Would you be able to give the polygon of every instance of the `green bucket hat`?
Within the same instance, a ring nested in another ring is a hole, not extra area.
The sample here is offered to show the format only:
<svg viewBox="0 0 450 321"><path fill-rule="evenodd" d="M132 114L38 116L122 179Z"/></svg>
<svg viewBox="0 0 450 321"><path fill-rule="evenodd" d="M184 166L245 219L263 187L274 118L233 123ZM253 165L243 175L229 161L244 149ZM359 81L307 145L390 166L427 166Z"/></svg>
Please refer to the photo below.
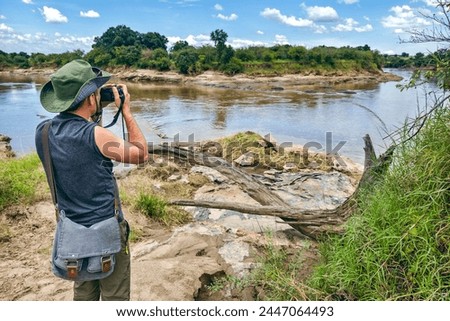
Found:
<svg viewBox="0 0 450 321"><path fill-rule="evenodd" d="M58 70L51 76L51 80L46 83L43 87L40 94L40 100L43 107L50 112L57 113L69 110L81 102L103 85L111 78L110 74L90 65L89 63L80 59L69 62Z"/></svg>

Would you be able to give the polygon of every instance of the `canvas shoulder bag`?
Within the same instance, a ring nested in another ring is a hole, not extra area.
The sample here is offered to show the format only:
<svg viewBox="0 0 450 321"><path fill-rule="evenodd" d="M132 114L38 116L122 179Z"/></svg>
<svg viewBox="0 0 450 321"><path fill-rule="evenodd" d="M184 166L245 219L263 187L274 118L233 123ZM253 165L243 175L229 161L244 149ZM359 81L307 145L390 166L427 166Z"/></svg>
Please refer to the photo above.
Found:
<svg viewBox="0 0 450 321"><path fill-rule="evenodd" d="M51 120L44 125L42 133L42 141L44 158L43 162L55 209L57 222L51 260L52 266L52 270L55 276L68 280L77 281L87 281L105 278L113 273L115 265L115 254L121 251L121 236L118 218L119 218L119 204L117 186L115 184L115 216L97 223L89 227L86 227L73 221L66 216L63 210L59 211L57 201L56 186L54 178L52 161L50 156L48 131L51 125Z"/></svg>

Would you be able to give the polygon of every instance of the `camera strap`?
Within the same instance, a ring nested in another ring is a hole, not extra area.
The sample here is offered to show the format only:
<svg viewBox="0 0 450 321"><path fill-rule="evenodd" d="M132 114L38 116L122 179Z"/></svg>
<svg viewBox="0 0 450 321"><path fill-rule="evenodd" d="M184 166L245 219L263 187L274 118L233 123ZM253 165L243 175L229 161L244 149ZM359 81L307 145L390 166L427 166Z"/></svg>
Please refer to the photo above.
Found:
<svg viewBox="0 0 450 321"><path fill-rule="evenodd" d="M102 127L104 128L108 128L116 124L120 114L121 114L123 105L123 103L122 101L118 110L114 116L112 122L109 124L105 126Z"/></svg>
<svg viewBox="0 0 450 321"><path fill-rule="evenodd" d="M102 127L107 128L108 128L116 124L117 121L122 111L124 102L125 101L125 97L122 93L120 96L120 98L121 102L117 112L116 113L113 118L112 122L109 124L105 126ZM123 130L124 132L124 127Z"/></svg>
<svg viewBox="0 0 450 321"><path fill-rule="evenodd" d="M124 140L126 140L128 139L126 134L125 131L125 125L122 111L123 107L124 100L122 98L120 106L118 110L114 116L112 122L104 127L104 128L108 128L116 124L120 114L122 114L122 136Z"/></svg>

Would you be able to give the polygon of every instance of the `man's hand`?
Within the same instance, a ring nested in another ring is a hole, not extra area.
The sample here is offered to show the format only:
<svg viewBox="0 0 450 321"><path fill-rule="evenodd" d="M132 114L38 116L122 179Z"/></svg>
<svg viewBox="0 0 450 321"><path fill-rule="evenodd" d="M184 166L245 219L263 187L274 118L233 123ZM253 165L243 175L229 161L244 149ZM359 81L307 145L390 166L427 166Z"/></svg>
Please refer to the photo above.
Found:
<svg viewBox="0 0 450 321"><path fill-rule="evenodd" d="M104 156L119 162L136 164L145 163L148 159L148 151L147 142L136 122L131 112L130 105L131 97L125 84L119 84L116 86L112 87L116 106L119 108L122 102L117 88L120 87L125 98L122 107L122 112L129 135L129 141L127 142L113 134L108 130L98 126L95 129L95 140L99 149Z"/></svg>

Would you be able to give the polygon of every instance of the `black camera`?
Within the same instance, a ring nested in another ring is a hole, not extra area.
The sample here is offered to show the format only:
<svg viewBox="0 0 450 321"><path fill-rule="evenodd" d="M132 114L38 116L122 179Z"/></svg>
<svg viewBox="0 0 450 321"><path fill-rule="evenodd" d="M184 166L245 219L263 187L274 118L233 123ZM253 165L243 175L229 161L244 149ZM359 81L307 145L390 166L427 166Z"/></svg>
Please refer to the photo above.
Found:
<svg viewBox="0 0 450 321"><path fill-rule="evenodd" d="M112 87L104 87L100 89L100 102L103 103L108 104L115 101L114 93L113 92ZM118 91L120 99L121 99L122 103L124 102L125 98L125 97L121 88L122 87L116 87Z"/></svg>

